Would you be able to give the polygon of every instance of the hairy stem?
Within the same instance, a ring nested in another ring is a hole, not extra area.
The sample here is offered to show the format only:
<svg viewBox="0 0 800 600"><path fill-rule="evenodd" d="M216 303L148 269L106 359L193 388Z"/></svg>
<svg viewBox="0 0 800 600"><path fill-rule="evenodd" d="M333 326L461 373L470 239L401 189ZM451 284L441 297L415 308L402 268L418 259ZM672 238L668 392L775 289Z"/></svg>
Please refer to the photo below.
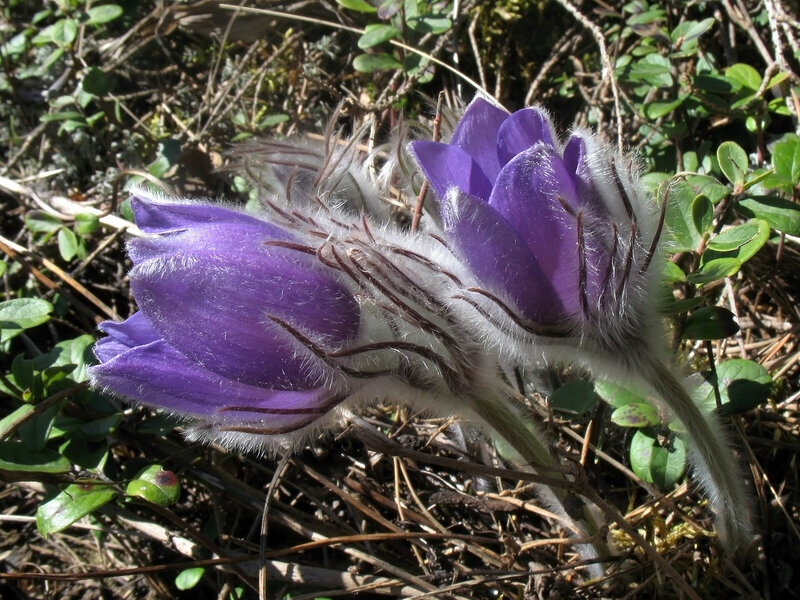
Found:
<svg viewBox="0 0 800 600"><path fill-rule="evenodd" d="M691 463L696 476L707 495L716 513L716 524L720 541L731 552L752 541L749 504L745 490L742 475L728 443L727 437L714 414L703 415L680 380L673 372L654 356L647 356L641 377L653 388L681 422L687 432Z"/></svg>
<svg viewBox="0 0 800 600"><path fill-rule="evenodd" d="M471 408L517 453L524 464L543 476L539 487L540 496L550 505L550 507L577 537L597 537L591 545L585 544L577 545L582 558L593 560L611 556L611 552L600 535L600 528L588 507L584 505L582 518L576 520L567 509L566 503L570 493L568 489L570 485L565 476L564 471L553 458L544 437L533 422L525 418L501 399L480 393L473 395ZM603 566L599 563L589 567L588 571L593 578L603 576ZM550 484L544 483L549 480Z"/></svg>

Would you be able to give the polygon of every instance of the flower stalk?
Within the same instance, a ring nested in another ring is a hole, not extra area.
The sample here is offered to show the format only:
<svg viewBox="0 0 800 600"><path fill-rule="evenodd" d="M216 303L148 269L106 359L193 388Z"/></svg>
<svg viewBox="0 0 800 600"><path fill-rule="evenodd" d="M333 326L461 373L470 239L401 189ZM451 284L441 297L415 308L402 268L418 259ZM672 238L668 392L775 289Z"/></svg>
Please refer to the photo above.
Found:
<svg viewBox="0 0 800 600"><path fill-rule="evenodd" d="M536 106L511 113L478 97L466 110L448 142L415 141L409 146L439 199L446 244L472 275L472 281L452 298L483 319L510 362L534 369L543 362L576 364L623 381L644 380L685 427L695 471L716 512L721 541L731 551L750 539L749 511L742 484L726 438L713 416L704 417L678 379L662 363L657 347L662 336L652 292L659 272L658 244L664 222L664 205L657 210L640 189L633 163L585 131L575 131L562 143L547 113Z"/></svg>

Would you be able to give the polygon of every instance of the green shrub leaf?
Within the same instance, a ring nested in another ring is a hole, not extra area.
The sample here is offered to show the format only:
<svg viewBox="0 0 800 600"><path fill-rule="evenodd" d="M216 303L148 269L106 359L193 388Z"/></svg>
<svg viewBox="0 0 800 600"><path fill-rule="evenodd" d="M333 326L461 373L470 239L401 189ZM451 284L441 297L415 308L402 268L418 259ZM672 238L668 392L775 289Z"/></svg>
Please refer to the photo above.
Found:
<svg viewBox="0 0 800 600"><path fill-rule="evenodd" d="M680 437L675 436L671 438L666 446L662 445L657 436L650 430L639 430L633 436L629 453L632 470L643 480L664 489L672 488L684 473L686 461L686 446Z"/></svg>
<svg viewBox="0 0 800 600"><path fill-rule="evenodd" d="M40 534L44 537L65 529L83 517L110 501L117 494L112 488L106 485L93 483L83 483L71 485L49 501L39 506L36 516L36 523Z"/></svg>
<svg viewBox="0 0 800 600"><path fill-rule="evenodd" d="M8 341L25 330L43 324L49 319L54 307L48 301L37 298L21 298L0 302L0 342Z"/></svg>

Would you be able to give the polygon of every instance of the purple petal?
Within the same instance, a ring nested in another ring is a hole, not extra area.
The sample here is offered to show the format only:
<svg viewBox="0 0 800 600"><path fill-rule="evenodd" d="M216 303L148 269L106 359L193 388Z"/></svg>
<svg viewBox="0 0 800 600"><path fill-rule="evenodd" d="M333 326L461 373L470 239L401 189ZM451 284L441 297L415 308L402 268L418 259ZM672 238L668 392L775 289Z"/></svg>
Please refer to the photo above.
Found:
<svg viewBox="0 0 800 600"><path fill-rule="evenodd" d="M211 221L172 231L159 236L146 236L129 241L127 248L129 256L136 266L148 260L160 258L167 258L188 248L200 249L209 254L241 251L245 249L263 247L268 241L294 241L293 237L283 230L269 223L230 211L225 211L245 218L238 222Z"/></svg>
<svg viewBox="0 0 800 600"><path fill-rule="evenodd" d="M490 182L494 182L501 168L496 149L498 133L504 121L509 117L509 113L481 97L476 97L467 108L455 129L451 138L449 144L463 150L472 157Z"/></svg>
<svg viewBox="0 0 800 600"><path fill-rule="evenodd" d="M540 144L535 147L522 152L503 168L494 187L489 204L498 211L524 241L544 273L554 292L554 296L570 315L580 312L581 302L579 291L579 253L576 215L572 214L579 208L576 198L576 190L571 176L553 147Z"/></svg>
<svg viewBox="0 0 800 600"><path fill-rule="evenodd" d="M308 351L294 337L269 317L279 318L319 344L335 346L357 334L360 312L355 300L345 287L312 267L313 259L297 252L276 247L244 245L232 235L226 241L215 238L213 248L207 248L200 238L172 255L146 261L131 271L131 288L142 312L166 341L195 362L226 377L252 384L276 388L306 387L309 381L306 366Z"/></svg>
<svg viewBox="0 0 800 600"><path fill-rule="evenodd" d="M465 259L476 278L491 291L510 297L525 318L540 324L557 324L566 317L563 307L548 278L525 242L496 211L479 199L452 189L448 194L442 210L445 227L449 234L448 238L456 247L457 252Z"/></svg>
<svg viewBox="0 0 800 600"><path fill-rule="evenodd" d="M131 290L141 310L161 337L189 358L224 376L256 385L285 388L306 382L303 356L308 354L291 335L269 318L276 317L289 323L305 335L324 345L336 345L356 335L359 321L358 305L347 289L320 271L314 259L295 251L266 245L260 238L253 239L247 228L228 228L227 235L208 226L191 229L172 251L141 263L131 271Z"/></svg>
<svg viewBox="0 0 800 600"><path fill-rule="evenodd" d="M108 335L97 342L94 349L95 354L100 361L104 362L131 348L159 340L158 335L141 312L137 312L124 322L107 321L100 324L99 329Z"/></svg>
<svg viewBox="0 0 800 600"><path fill-rule="evenodd" d="M497 142L497 152L500 165L505 165L515 156L539 143L555 146L551 123L547 114L540 109L533 107L529 107L515 112L504 121L498 133Z"/></svg>
<svg viewBox="0 0 800 600"><path fill-rule="evenodd" d="M586 169L586 144L584 139L580 136L572 135L564 149L563 156L563 160L566 170L573 174L583 174Z"/></svg>
<svg viewBox="0 0 800 600"><path fill-rule="evenodd" d="M589 158L585 139L577 134L573 134L564 149L563 158L565 167L575 182L577 197L580 205L602 214L604 210L601 199L594 187L592 175L588 162Z"/></svg>
<svg viewBox="0 0 800 600"><path fill-rule="evenodd" d="M201 203L179 202L160 202L133 195L131 199L131 208L133 212L135 221L141 230L147 233L161 234L182 230L195 225L207 223L247 224L264 223L256 218L246 214L226 207Z"/></svg>
<svg viewBox="0 0 800 600"><path fill-rule="evenodd" d="M491 184L476 161L471 158L464 150L451 145L428 141L418 141L411 144L410 148L438 197L442 200L450 187L456 187L466 193L488 200L491 192Z"/></svg>
<svg viewBox="0 0 800 600"><path fill-rule="evenodd" d="M332 392L318 385L301 391L283 391L253 386L222 377L199 366L163 341L158 341L130 349L97 366L90 367L89 372L94 384L136 401L182 415L203 418L222 426L246 425L274 431L291 431L321 417L336 404Z"/></svg>

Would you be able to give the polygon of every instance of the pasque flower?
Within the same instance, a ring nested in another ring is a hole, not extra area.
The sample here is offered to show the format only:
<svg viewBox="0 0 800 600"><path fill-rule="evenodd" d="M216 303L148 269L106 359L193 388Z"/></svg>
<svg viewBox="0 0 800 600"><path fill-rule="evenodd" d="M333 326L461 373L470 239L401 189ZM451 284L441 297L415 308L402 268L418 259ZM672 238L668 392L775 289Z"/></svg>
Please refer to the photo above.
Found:
<svg viewBox="0 0 800 600"><path fill-rule="evenodd" d="M134 266L130 273L131 290L140 310L123 323L105 322L100 327L108 336L95 345L100 364L90 369L93 384L128 398L200 421L214 435L241 432L266 435L293 432L325 416L345 396L334 371L298 341L298 335L318 347L335 350L359 333L359 308L352 294L313 257L291 249L292 235L274 224L220 205L155 200L134 195L131 204L138 227L148 235L129 242L128 250Z"/></svg>
<svg viewBox="0 0 800 600"><path fill-rule="evenodd" d="M439 200L446 241L453 253L466 263L472 275L472 285L453 297L474 309L499 333L499 347L508 346L514 360L533 365L542 357L551 362L576 362L606 376L643 381L686 427L695 472L716 507L720 534L731 548L750 540L748 505L736 464L731 460L727 441L714 415L702 415L679 377L664 365L659 322L651 296L657 245L664 215L639 189L633 164L588 133L576 131L564 143L558 137L546 112L534 107L510 113L480 98L471 102L447 143L416 141L409 146Z"/></svg>
<svg viewBox="0 0 800 600"><path fill-rule="evenodd" d="M457 254L466 261L482 287L508 303L518 318L541 330L568 332L587 323L602 323L602 314L619 310L623 297L641 274L631 272L634 256L650 251L638 244L638 228L625 187L626 175L617 174L614 165L603 164L589 154L596 146L592 137L576 132L562 147L547 114L537 107L526 108L511 114L479 97L468 107L447 144L420 140L411 144L411 150L440 200L443 223Z"/></svg>
<svg viewBox="0 0 800 600"><path fill-rule="evenodd" d="M383 400L409 402L436 414L464 416L505 439L525 463L564 485L568 483L537 427L522 418L498 372L497 357L485 348L480 334L447 308L461 265L450 256L440 257L441 246L429 236L416 237L387 229L372 231L367 217L323 206L316 210L289 210L270 196L264 202L271 210L260 218L218 205L152 199L140 193L132 198L133 215L145 236L129 242L131 290L140 310L123 323L105 322L100 327L107 335L94 348L100 363L89 370L94 385L126 398L167 411L190 422L189 437L213 440L237 449L256 449L297 443L306 432L322 430L339 408ZM590 512L576 519L565 507L566 492L544 486L538 492L558 518L580 539L599 532ZM600 539L578 547L587 558L604 557L608 550ZM588 569L597 577L602 571L597 564Z"/></svg>

